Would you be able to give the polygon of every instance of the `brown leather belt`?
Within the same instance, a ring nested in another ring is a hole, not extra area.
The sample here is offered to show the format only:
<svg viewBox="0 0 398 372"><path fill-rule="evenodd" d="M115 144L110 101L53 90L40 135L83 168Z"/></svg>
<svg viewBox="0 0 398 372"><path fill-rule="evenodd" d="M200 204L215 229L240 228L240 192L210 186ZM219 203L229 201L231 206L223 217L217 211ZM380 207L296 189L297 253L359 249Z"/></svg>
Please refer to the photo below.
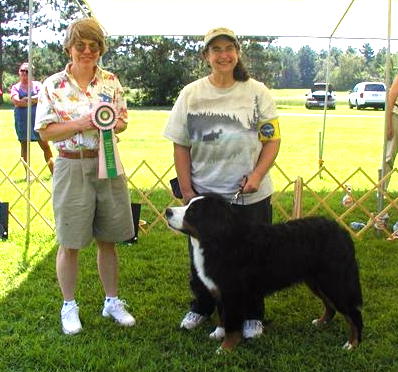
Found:
<svg viewBox="0 0 398 372"><path fill-rule="evenodd" d="M98 156L98 150L91 150L85 149L87 150L75 151L68 151L60 150L59 153L59 157L61 157L71 159L93 158L99 157Z"/></svg>

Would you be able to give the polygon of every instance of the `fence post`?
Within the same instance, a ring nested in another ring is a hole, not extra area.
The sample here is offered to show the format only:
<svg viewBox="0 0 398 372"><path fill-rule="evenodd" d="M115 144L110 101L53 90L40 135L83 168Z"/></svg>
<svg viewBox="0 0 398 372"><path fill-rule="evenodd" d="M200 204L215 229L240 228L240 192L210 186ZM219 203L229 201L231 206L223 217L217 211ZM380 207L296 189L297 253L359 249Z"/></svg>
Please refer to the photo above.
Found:
<svg viewBox="0 0 398 372"><path fill-rule="evenodd" d="M381 182L382 178L384 177L383 170L384 169L378 169L378 176L377 195L377 214L382 211L384 204L384 182L386 181ZM381 235L381 231L378 229L376 229L376 234L379 238Z"/></svg>
<svg viewBox="0 0 398 372"><path fill-rule="evenodd" d="M0 239L8 239L8 219L9 207L9 203L7 202L0 202Z"/></svg>
<svg viewBox="0 0 398 372"><path fill-rule="evenodd" d="M302 217L302 199L303 185L303 181L302 177L297 177L296 181L295 182L294 192L293 209L293 219L297 219Z"/></svg>

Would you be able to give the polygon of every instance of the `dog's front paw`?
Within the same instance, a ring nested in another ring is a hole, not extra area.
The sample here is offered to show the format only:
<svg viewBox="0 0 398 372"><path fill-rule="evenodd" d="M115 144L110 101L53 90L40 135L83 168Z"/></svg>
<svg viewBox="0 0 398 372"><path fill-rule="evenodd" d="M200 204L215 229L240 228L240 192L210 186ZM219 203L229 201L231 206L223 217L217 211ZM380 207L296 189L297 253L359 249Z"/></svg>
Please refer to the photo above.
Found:
<svg viewBox="0 0 398 372"><path fill-rule="evenodd" d="M321 319L316 319L312 320L312 324L317 327L321 327L327 324L328 322L320 318Z"/></svg>
<svg viewBox="0 0 398 372"><path fill-rule="evenodd" d="M215 330L213 332L209 334L209 338L217 340L222 340L225 336L225 329L223 327L217 326Z"/></svg>
<svg viewBox="0 0 398 372"><path fill-rule="evenodd" d="M216 354L219 355L227 355L232 352L232 351L233 350L224 348L221 346L216 349Z"/></svg>
<svg viewBox="0 0 398 372"><path fill-rule="evenodd" d="M320 319L315 319L311 322L314 326L318 326L317 327L322 325L322 323Z"/></svg>
<svg viewBox="0 0 398 372"><path fill-rule="evenodd" d="M354 343L352 343L349 341L347 341L343 346L342 348L346 350L351 351L355 349L358 345Z"/></svg>

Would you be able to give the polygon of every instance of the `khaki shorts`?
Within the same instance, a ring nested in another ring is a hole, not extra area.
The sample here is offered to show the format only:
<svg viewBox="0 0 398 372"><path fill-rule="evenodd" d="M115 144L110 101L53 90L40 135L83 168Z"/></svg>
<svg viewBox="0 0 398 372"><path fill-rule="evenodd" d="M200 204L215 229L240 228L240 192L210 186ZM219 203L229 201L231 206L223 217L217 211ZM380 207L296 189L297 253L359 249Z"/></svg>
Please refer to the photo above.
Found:
<svg viewBox="0 0 398 372"><path fill-rule="evenodd" d="M55 162L53 180L53 206L56 225L57 239L61 247L78 249L89 245L93 238L106 242L118 242L130 239L134 236L134 231L131 207L125 176L121 175L113 179L98 179L97 175L98 169L98 158L70 159L58 157Z"/></svg>

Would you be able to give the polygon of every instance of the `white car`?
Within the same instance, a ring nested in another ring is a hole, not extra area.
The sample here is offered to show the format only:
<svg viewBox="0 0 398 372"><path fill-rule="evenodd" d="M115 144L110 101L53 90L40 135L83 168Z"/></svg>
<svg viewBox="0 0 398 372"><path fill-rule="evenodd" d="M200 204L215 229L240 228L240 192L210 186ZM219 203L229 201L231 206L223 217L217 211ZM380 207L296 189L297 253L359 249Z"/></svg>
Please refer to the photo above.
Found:
<svg viewBox="0 0 398 372"><path fill-rule="evenodd" d="M332 85L328 84L328 91L326 95L326 83L314 83L310 91L306 95L306 99L305 106L307 109L318 108L323 108L325 105L325 97L326 99L326 105L328 109L336 109L336 99L334 91Z"/></svg>
<svg viewBox="0 0 398 372"><path fill-rule="evenodd" d="M359 110L368 107L378 108L385 109L386 87L383 82L363 82L356 84L352 91L349 91L348 102L350 108L356 107Z"/></svg>

